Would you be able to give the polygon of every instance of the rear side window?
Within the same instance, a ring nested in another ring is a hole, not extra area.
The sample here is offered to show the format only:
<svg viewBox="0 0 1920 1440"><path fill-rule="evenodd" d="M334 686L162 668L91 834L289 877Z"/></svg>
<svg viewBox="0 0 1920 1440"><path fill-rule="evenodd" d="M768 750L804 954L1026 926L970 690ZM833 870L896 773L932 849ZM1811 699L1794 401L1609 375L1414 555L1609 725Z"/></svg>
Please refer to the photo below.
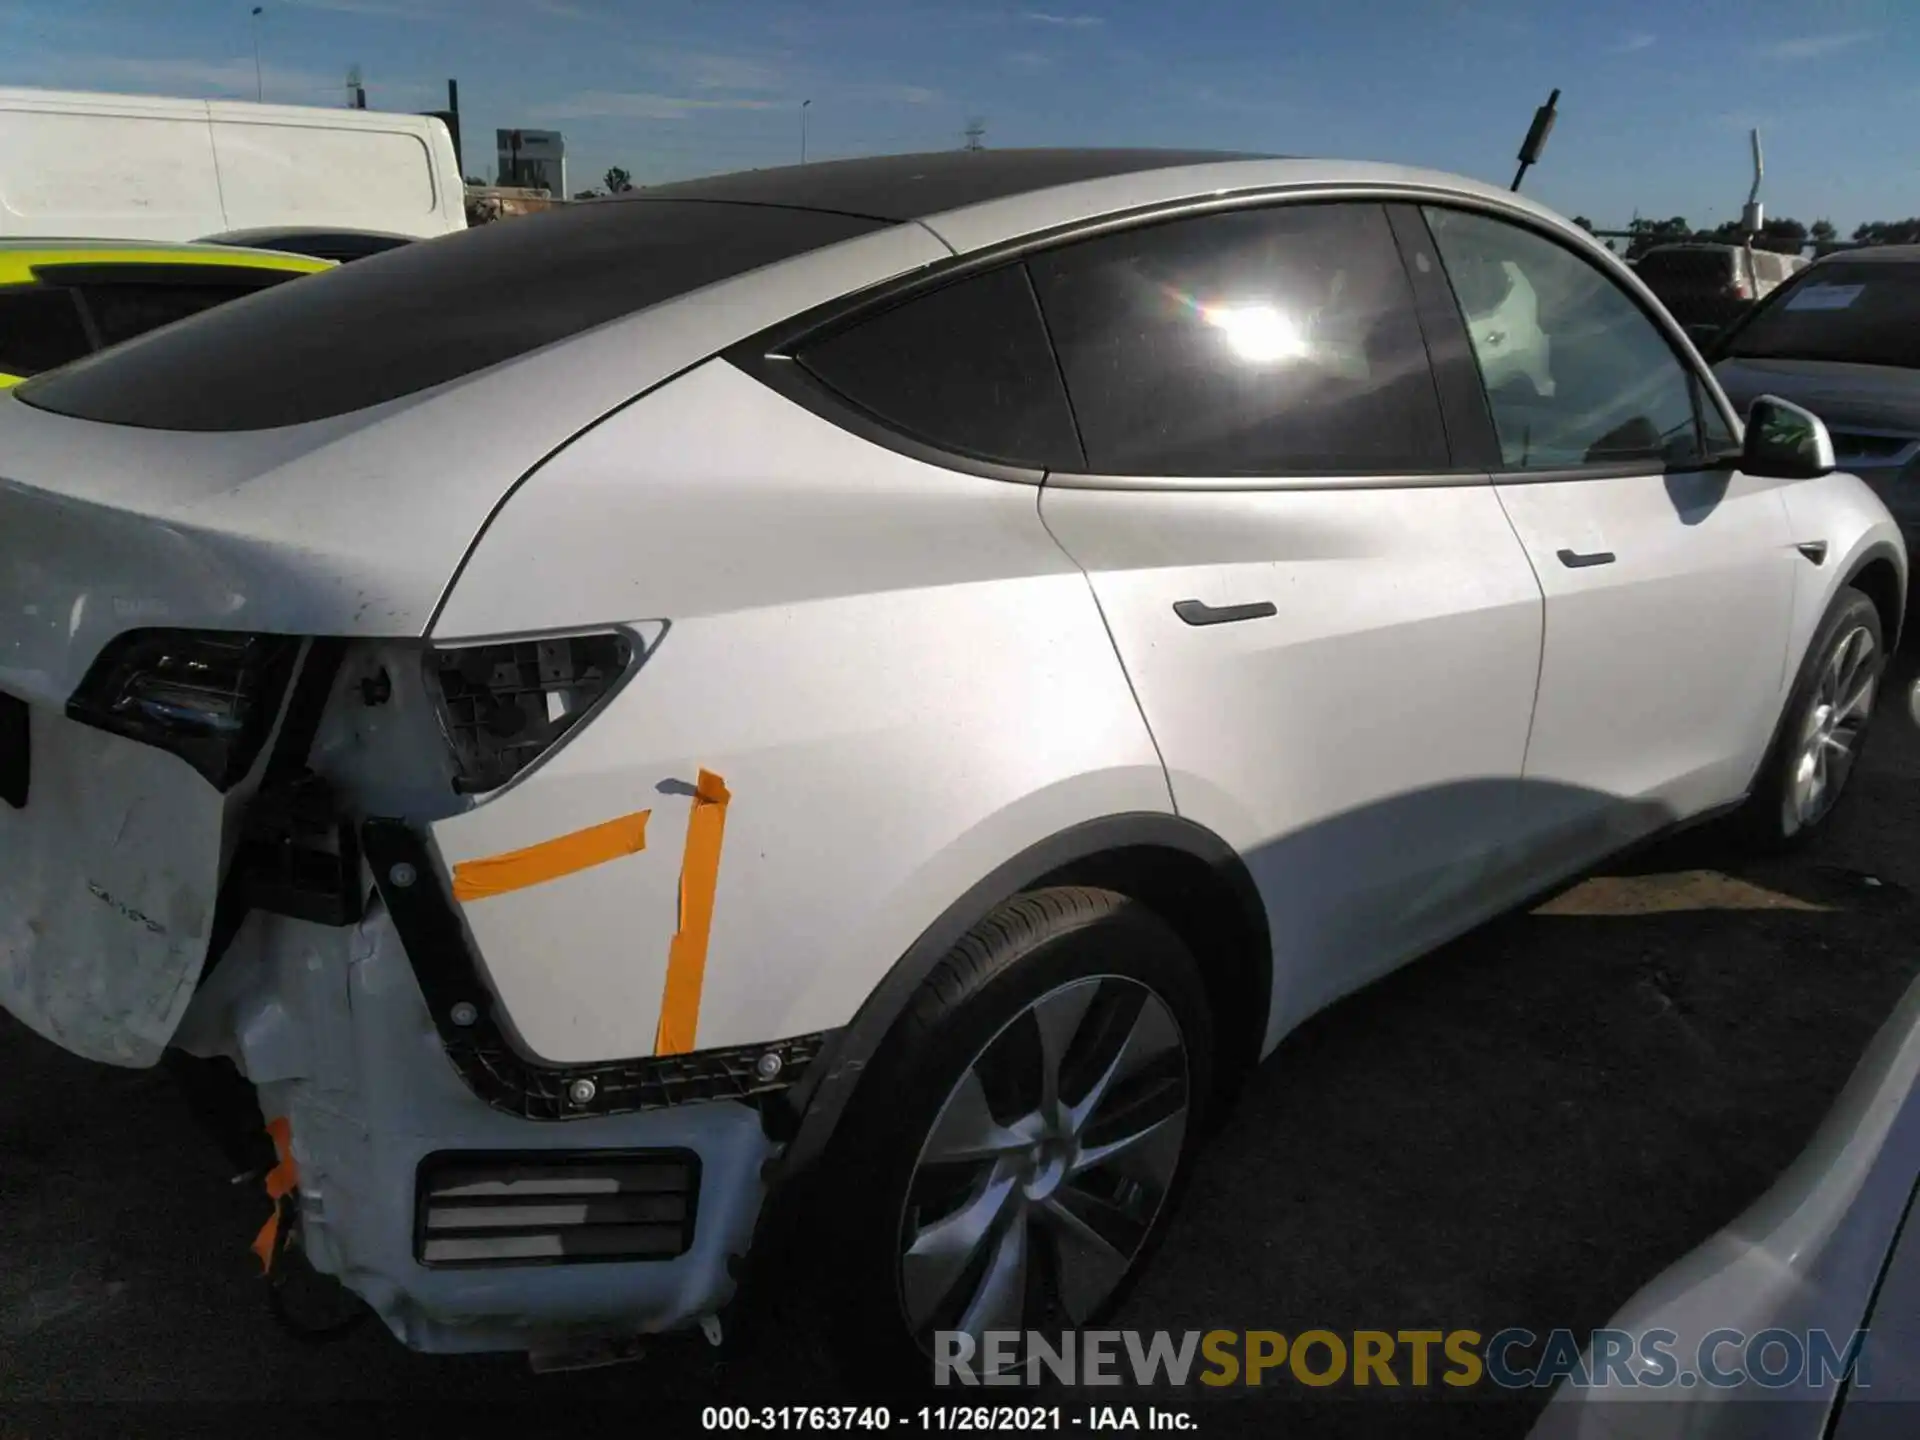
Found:
<svg viewBox="0 0 1920 1440"><path fill-rule="evenodd" d="M1014 264L922 295L797 351L796 359L818 379L892 428L940 448L993 461L1042 469L1078 469L1083 462L1067 398L1025 268Z"/></svg>
<svg viewBox="0 0 1920 1440"><path fill-rule="evenodd" d="M68 363L87 354L91 348L73 296L64 289L39 284L0 288L0 375L30 376Z"/></svg>
<svg viewBox="0 0 1920 1440"><path fill-rule="evenodd" d="M18 389L21 398L44 409L106 423L186 431L256 430L320 420L390 401L475 372L706 285L880 228L886 222L777 207L625 198L573 205L404 246L217 308Z"/></svg>
<svg viewBox="0 0 1920 1440"><path fill-rule="evenodd" d="M1405 472L1446 468L1449 461L1439 404L1407 277L1382 207L1370 204L1329 204L1245 210L1147 226L1067 246L1029 263L1060 360L1091 469L1095 473L1204 476Z"/></svg>

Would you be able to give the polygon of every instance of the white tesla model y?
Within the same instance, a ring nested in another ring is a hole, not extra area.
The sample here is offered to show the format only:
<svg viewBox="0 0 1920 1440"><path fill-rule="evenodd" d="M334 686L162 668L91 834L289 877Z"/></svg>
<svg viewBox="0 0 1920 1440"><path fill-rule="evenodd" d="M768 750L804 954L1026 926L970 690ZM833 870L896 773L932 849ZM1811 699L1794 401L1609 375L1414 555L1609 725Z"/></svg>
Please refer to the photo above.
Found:
<svg viewBox="0 0 1920 1440"><path fill-rule="evenodd" d="M1902 614L1908 560L1898 529L1804 410L1763 398L1743 425L1682 334L1634 277L1584 234L1533 203L1470 181L1387 166L1180 153L1031 151L856 160L668 185L406 247L225 307L21 385L0 407L0 1002L42 1036L111 1065L152 1066L169 1050L235 1062L282 1148L262 1258L298 1243L418 1349L545 1349L705 1324L738 1298L789 1220L831 1267L832 1330L857 1354L910 1356L936 1332L1084 1324L1114 1303L1163 1224L1207 1113L1291 1027L1344 993L1657 830L1727 810L1762 841L1808 835L1842 796Z"/></svg>

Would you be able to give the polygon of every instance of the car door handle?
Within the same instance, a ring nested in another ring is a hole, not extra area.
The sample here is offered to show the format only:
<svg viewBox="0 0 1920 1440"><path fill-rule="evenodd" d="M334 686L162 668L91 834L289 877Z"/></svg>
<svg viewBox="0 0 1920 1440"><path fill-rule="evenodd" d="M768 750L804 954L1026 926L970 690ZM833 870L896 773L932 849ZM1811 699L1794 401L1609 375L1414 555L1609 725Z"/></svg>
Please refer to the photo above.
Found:
<svg viewBox="0 0 1920 1440"><path fill-rule="evenodd" d="M1569 568L1584 568L1615 563L1616 557L1613 552L1600 551L1583 554L1563 547L1557 553L1557 557L1563 565Z"/></svg>
<svg viewBox="0 0 1920 1440"><path fill-rule="evenodd" d="M1254 602L1215 608L1193 598L1174 603L1173 608L1177 616L1189 625L1202 626L1271 617L1277 614L1277 606L1271 601Z"/></svg>

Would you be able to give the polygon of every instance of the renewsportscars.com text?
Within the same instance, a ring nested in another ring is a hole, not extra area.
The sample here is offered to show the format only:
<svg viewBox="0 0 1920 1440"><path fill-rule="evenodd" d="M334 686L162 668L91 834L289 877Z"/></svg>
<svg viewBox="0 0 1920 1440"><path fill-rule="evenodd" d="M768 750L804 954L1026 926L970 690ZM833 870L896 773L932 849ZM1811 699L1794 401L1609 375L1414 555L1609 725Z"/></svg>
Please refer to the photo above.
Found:
<svg viewBox="0 0 1920 1440"><path fill-rule="evenodd" d="M1563 1328L1544 1334L1513 1327L1486 1337L1474 1330L1307 1330L1292 1335L1268 1330L1188 1332L1093 1331L1060 1333L988 1331L978 1340L963 1331L934 1334L934 1382L943 1386L1045 1384L1167 1386L1299 1385L1399 1388L1495 1386L1506 1389L1544 1388L1563 1383L1575 1388L1731 1388L1748 1385L1777 1389L1847 1380L1856 1389L1870 1384L1862 1354L1867 1331L1837 1338L1822 1330L1713 1331L1685 1354L1672 1330L1596 1330L1583 1337Z"/></svg>

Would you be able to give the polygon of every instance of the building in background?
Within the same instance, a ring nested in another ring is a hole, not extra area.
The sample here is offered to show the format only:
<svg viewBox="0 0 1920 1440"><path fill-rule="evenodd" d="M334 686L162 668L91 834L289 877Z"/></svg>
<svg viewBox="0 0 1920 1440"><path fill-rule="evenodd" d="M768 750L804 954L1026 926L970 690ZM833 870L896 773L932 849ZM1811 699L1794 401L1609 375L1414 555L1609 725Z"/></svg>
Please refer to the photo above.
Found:
<svg viewBox="0 0 1920 1440"><path fill-rule="evenodd" d="M557 198L569 195L566 177L564 139L559 131L502 129L497 131L498 169L497 181L500 186L545 189Z"/></svg>

